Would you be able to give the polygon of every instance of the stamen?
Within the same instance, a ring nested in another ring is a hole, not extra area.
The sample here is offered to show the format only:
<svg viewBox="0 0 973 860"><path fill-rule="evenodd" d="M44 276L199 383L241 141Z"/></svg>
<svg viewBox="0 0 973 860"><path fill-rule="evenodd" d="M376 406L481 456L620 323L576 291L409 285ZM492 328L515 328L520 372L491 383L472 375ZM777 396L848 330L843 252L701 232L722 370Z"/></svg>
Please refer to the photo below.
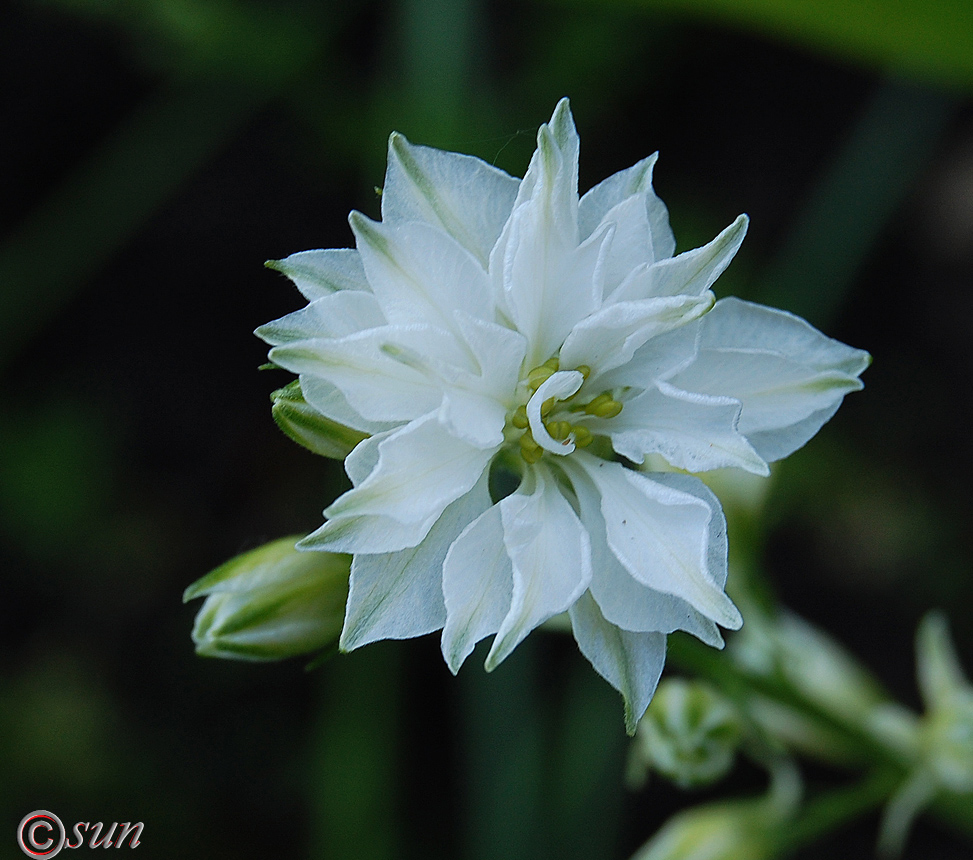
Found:
<svg viewBox="0 0 973 860"><path fill-rule="evenodd" d="M617 416L622 410L623 404L614 400L609 392L604 392L596 397L582 408L588 414L598 417L607 419Z"/></svg>
<svg viewBox="0 0 973 860"><path fill-rule="evenodd" d="M529 429L520 438L519 443L521 450L521 457L529 464L536 463L543 455L543 450L534 439Z"/></svg>
<svg viewBox="0 0 973 860"><path fill-rule="evenodd" d="M545 425L551 437L558 441L567 439L572 430L571 424L567 421L555 421L547 422Z"/></svg>
<svg viewBox="0 0 973 860"><path fill-rule="evenodd" d="M574 439L574 443L578 448L582 448L586 447L592 443L595 438L588 428L580 425L574 425L571 429Z"/></svg>
<svg viewBox="0 0 973 860"><path fill-rule="evenodd" d="M511 422L516 429L526 429L529 425L529 421L527 413L526 404L523 404L517 408L512 417Z"/></svg>
<svg viewBox="0 0 973 860"><path fill-rule="evenodd" d="M527 375L527 382L530 389L534 391L559 369L559 359L554 357L529 371Z"/></svg>

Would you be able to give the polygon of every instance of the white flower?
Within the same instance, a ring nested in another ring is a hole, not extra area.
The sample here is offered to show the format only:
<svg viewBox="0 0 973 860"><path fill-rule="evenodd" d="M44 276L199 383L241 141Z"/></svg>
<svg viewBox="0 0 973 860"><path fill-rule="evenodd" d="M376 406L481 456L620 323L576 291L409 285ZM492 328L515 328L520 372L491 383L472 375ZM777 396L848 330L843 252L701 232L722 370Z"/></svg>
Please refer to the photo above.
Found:
<svg viewBox="0 0 973 860"><path fill-rule="evenodd" d="M695 477L669 472L640 473L619 460L641 464L650 453L689 473L732 466L766 476L769 463L799 448L829 419L869 361L867 354L827 338L793 315L733 299L716 302L710 287L737 251L748 225L743 214L709 244L677 256L665 206L650 185L655 154L577 196L579 141L566 99L537 136L538 145L523 181L469 156L414 145L392 134L379 224L354 211L349 218L358 249L305 251L272 265L293 279L310 305L258 330L276 364L297 373L306 403L330 421L370 435L348 455L344 466L355 487L326 508L327 523L298 544L302 549L354 553L341 648L349 650L378 639L415 637L442 628L443 657L455 673L480 639L494 636L485 667L493 670L539 623L567 611L580 649L606 679L623 693L630 731L645 710L662 670L666 634L681 628L720 648L718 624L735 630L743 621L723 589L727 574L725 523L717 498Z"/></svg>

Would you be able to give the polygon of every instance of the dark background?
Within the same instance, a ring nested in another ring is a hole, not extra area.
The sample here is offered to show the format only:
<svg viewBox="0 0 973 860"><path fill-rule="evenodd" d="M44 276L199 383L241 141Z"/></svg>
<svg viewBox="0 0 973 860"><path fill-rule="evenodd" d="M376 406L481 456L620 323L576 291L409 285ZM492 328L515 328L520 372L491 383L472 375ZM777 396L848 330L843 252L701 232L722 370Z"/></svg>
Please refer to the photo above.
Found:
<svg viewBox="0 0 973 860"><path fill-rule="evenodd" d="M228 557L273 538L318 527L321 510L347 485L339 463L314 458L275 430L267 397L287 376L256 370L266 355L252 328L303 304L295 289L261 263L305 248L349 246L348 210L377 216L387 134L397 128L413 141L476 154L522 177L538 126L568 94L582 139L581 190L657 149L656 189L669 206L680 251L704 243L744 210L752 217L749 237L717 289L790 309L875 358L865 385L816 439L775 471L762 562L781 600L846 643L899 699L916 708L912 633L928 608L944 608L967 666L973 667L969 404L973 244L973 25L950 19L949 4L894 1L872 22L853 2L775 17L731 2L547 2L415 0L318 3L282 0L23 0L0 5L0 822L12 857L15 825L31 809L51 809L65 821L144 821L143 853L151 857L628 857L688 797L661 781L633 794L620 785L626 746L619 700L566 641L535 633L496 674L484 676L480 651L454 680L441 662L436 638L374 645L308 674L300 661L259 666L196 658L189 636L195 607L181 605L182 589ZM969 847L932 824L919 823L906 856L964 858ZM878 825L875 815L819 847L833 858L868 856ZM762 774L746 766L706 797L762 791Z"/></svg>

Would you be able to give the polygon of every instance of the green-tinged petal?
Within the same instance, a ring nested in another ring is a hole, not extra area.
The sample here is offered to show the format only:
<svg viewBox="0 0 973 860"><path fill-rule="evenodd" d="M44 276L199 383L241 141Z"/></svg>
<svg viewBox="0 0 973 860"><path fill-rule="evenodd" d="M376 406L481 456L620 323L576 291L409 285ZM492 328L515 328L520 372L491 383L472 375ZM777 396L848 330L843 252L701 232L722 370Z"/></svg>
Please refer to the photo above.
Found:
<svg viewBox="0 0 973 860"><path fill-rule="evenodd" d="M366 437L364 433L337 423L325 417L307 403L302 393L299 379L271 394L273 418L282 431L294 441L316 454L330 458L343 459Z"/></svg>
<svg viewBox="0 0 973 860"><path fill-rule="evenodd" d="M592 577L590 592L607 621L625 630L638 633L656 632L665 634L683 629L714 647L723 648L723 640L716 625L681 598L649 588L632 577L609 548L599 492L584 470L567 460L562 465L569 477L580 507L581 520L589 536L592 554ZM716 519L711 521L710 545L716 553L725 552L726 544L719 534L712 534ZM726 556L716 560L713 566L725 572Z"/></svg>
<svg viewBox="0 0 973 860"><path fill-rule="evenodd" d="M642 463L646 454L655 453L662 455L671 465L694 473L729 467L741 468L758 475L769 476L769 468L737 427L741 410L739 401L726 397L717 397L686 392L662 381L626 403L622 414L604 423L616 452L637 463Z"/></svg>
<svg viewBox="0 0 973 860"><path fill-rule="evenodd" d="M389 141L388 164L382 196L382 217L384 223L422 221L444 230L472 254L486 270L490 253L513 207L520 181L477 158L409 143L404 136L393 132Z"/></svg>
<svg viewBox="0 0 973 860"><path fill-rule="evenodd" d="M805 444L835 412L845 394L863 387L858 377L870 363L868 354L826 337L804 321L788 313L731 298L722 300L700 321L699 351L695 360L671 380L674 385L696 392L736 398L742 405L739 428L763 458L769 462L783 457Z"/></svg>
<svg viewBox="0 0 973 860"><path fill-rule="evenodd" d="M255 334L269 344L275 346L293 341L320 338L334 338L343 337L363 330L386 325L386 321L375 298L371 293L363 291L346 291L332 294L313 301L304 308L257 328Z"/></svg>
<svg viewBox="0 0 973 860"><path fill-rule="evenodd" d="M416 546L426 535L448 505L472 489L483 474L495 451L477 448L449 434L434 415L426 415L391 434L377 444L378 460L367 478L324 510L329 522L302 542L303 548L362 553L385 553Z"/></svg>
<svg viewBox="0 0 973 860"><path fill-rule="evenodd" d="M292 280L301 292L310 302L340 290L369 290L368 284L359 254L355 249L327 249L304 251L293 254L282 260L267 261L266 266L282 273Z"/></svg>
<svg viewBox="0 0 973 860"><path fill-rule="evenodd" d="M626 364L632 359L636 351L651 339L699 318L713 306L716 297L708 291L699 296L692 295L655 298L621 302L605 306L580 321L573 329L561 348L560 361L562 366L570 368L584 363L593 369L592 382L601 374Z"/></svg>
<svg viewBox="0 0 973 860"><path fill-rule="evenodd" d="M250 660L274 660L306 653L335 645L339 633L348 586L349 556L326 553L310 555L295 550L296 535L275 541L236 557L196 582L185 591L184 600L208 596L197 615L192 636L200 655Z"/></svg>
<svg viewBox="0 0 973 860"><path fill-rule="evenodd" d="M666 649L664 635L659 633L636 633L625 631L606 621L591 594L587 591L569 609L574 636L582 653L590 661L597 672L622 694L624 701L625 724L628 735L634 735L639 720L645 712L658 683L664 665Z"/></svg>
<svg viewBox="0 0 973 860"><path fill-rule="evenodd" d="M510 609L512 597L512 565L504 544L502 519L499 505L493 505L469 525L451 546L443 567L442 591L444 596L447 618L443 631L441 645L444 658L451 671L455 674L480 640L497 632Z"/></svg>
<svg viewBox="0 0 973 860"><path fill-rule="evenodd" d="M416 546L393 553L356 555L351 570L351 581L346 615L340 643L342 650L349 651L376 640L408 638L426 634L442 627L447 618L443 598L443 565L450 547L464 529L491 505L485 473L472 490L448 505L422 541Z"/></svg>
<svg viewBox="0 0 973 860"><path fill-rule="evenodd" d="M664 474L650 479L618 464L600 460L582 451L574 455L601 492L608 544L615 555L632 576L649 587L684 599L705 616L724 627L736 629L743 623L740 614L724 592L719 577L725 577L725 570L718 569L718 559L726 557L712 548L711 522L715 516L723 527L718 530L725 542L725 526L719 506L676 486Z"/></svg>
<svg viewBox="0 0 973 860"><path fill-rule="evenodd" d="M708 244L661 261L644 270L639 270L623 283L611 297L616 301L630 300L655 296L680 295L699 295L708 290L727 267L737 252L746 234L749 221L747 215L741 215Z"/></svg>
<svg viewBox="0 0 973 860"><path fill-rule="evenodd" d="M653 262L672 256L675 249L675 240L669 223L668 210L652 189L652 175L659 153L655 153L627 169L618 172L596 185L582 196L579 205L579 228L581 237L585 238L595 232L612 209L633 196L639 198L645 207L651 230Z"/></svg>
<svg viewBox="0 0 973 860"><path fill-rule="evenodd" d="M586 533L571 506L563 495L553 475L544 466L538 465L532 469L534 487L525 486L500 502L505 547L512 563L512 595L510 608L499 629L486 660L486 669L492 672L535 627L548 619L567 610L587 588L591 578L590 544Z"/></svg>
<svg viewBox="0 0 973 860"><path fill-rule="evenodd" d="M461 311L480 319L493 321L494 307L486 271L468 251L446 233L425 223L411 222L389 225L373 221L354 211L349 218L371 287L387 319L393 324L430 324L456 333L455 311Z"/></svg>

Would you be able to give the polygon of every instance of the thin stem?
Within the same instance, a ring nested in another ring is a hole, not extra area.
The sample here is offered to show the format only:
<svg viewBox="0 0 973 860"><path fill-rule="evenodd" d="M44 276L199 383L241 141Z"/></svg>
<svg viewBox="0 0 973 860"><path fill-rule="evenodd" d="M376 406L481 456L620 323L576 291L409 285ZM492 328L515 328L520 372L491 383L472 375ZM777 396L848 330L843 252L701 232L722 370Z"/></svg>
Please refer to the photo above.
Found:
<svg viewBox="0 0 973 860"><path fill-rule="evenodd" d="M857 784L824 793L805 804L799 816L789 823L777 847L782 857L817 840L822 836L879 807L889 798L901 782L900 773L890 769L881 768L872 772Z"/></svg>

